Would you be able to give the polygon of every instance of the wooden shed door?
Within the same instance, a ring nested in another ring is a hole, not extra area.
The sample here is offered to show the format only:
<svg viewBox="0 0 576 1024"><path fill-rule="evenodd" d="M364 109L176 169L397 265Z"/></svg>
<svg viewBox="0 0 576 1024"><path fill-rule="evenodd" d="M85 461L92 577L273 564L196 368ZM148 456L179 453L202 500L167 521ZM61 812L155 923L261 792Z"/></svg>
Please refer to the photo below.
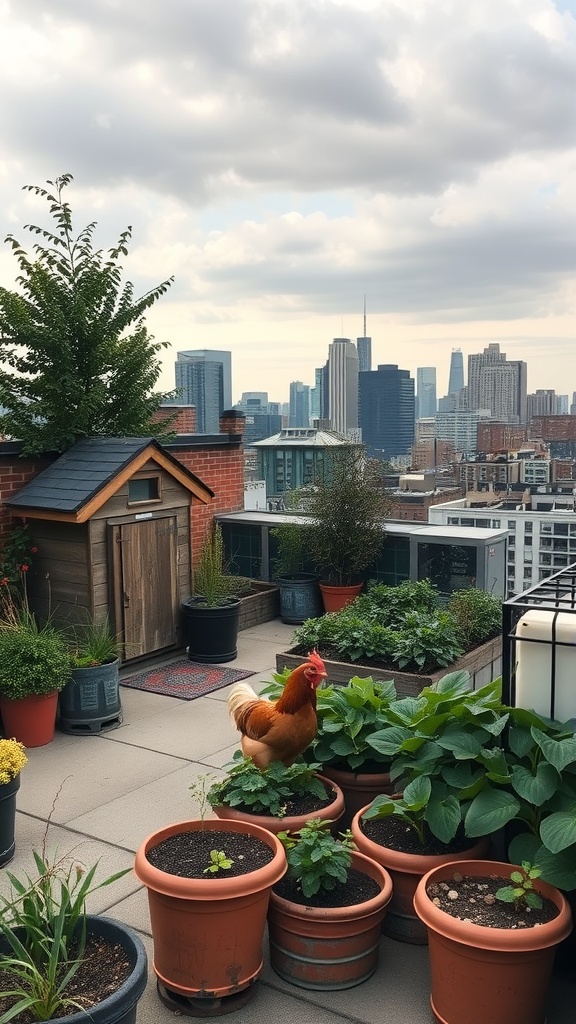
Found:
<svg viewBox="0 0 576 1024"><path fill-rule="evenodd" d="M112 526L115 553L115 587L116 623L122 622L126 659L134 658L174 644L176 640L179 606L177 583L177 518L173 516Z"/></svg>

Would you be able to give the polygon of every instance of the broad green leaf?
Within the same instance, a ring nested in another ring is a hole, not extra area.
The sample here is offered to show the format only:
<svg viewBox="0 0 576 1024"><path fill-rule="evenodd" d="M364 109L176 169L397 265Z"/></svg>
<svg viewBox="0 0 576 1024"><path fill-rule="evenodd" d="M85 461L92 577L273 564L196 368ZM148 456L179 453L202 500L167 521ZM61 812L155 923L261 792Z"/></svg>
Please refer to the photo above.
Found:
<svg viewBox="0 0 576 1024"><path fill-rule="evenodd" d="M381 754L392 757L402 749L402 745L404 741L411 738L413 734L410 730L400 727L392 727L390 728L378 731L367 737L367 743Z"/></svg>
<svg viewBox="0 0 576 1024"><path fill-rule="evenodd" d="M543 819L540 826L540 836L544 845L551 853L556 854L576 843L576 807L573 812L556 812Z"/></svg>
<svg viewBox="0 0 576 1024"><path fill-rule="evenodd" d="M532 735L547 760L560 772L568 765L576 761L576 738L557 740L546 735L538 729L532 728Z"/></svg>
<svg viewBox="0 0 576 1024"><path fill-rule="evenodd" d="M409 809L413 811L421 810L429 801L432 788L430 778L423 776L412 780L404 790L403 797L404 802Z"/></svg>
<svg viewBox="0 0 576 1024"><path fill-rule="evenodd" d="M542 845L537 851L532 860L541 870L541 878L566 892L576 890L576 846L570 847L557 854L553 854Z"/></svg>
<svg viewBox="0 0 576 1024"><path fill-rule="evenodd" d="M534 864L540 864L538 853L545 848L541 844L540 838L531 833L523 833L514 837L509 845L508 856L510 863L515 864L520 864L527 862Z"/></svg>
<svg viewBox="0 0 576 1024"><path fill-rule="evenodd" d="M461 810L459 802L454 796L449 796L442 800L431 799L427 805L424 817L429 825L432 832L441 842L448 843L453 839L461 822Z"/></svg>
<svg viewBox="0 0 576 1024"><path fill-rule="evenodd" d="M488 835L502 827L516 816L520 808L519 802L510 794L502 790L487 787L476 796L468 809L465 819L465 829L466 835L472 838Z"/></svg>
<svg viewBox="0 0 576 1024"><path fill-rule="evenodd" d="M458 727L448 727L443 734L437 737L436 741L442 749L450 750L456 759L471 759L477 757L482 749L478 741L475 737L468 733L462 732Z"/></svg>
<svg viewBox="0 0 576 1024"><path fill-rule="evenodd" d="M523 757L534 747L534 741L529 728L514 726L509 729L507 737L509 747L514 754L518 757Z"/></svg>
<svg viewBox="0 0 576 1024"><path fill-rule="evenodd" d="M452 696L463 694L471 689L470 682L471 684L470 676L468 672L461 670L460 671L449 673L442 677L435 685L435 690L438 694Z"/></svg>
<svg viewBox="0 0 576 1024"><path fill-rule="evenodd" d="M537 766L535 774L523 765L517 765L512 768L511 772L512 786L521 798L538 807L551 798L555 792L559 781L558 773L552 765L546 762L540 762Z"/></svg>

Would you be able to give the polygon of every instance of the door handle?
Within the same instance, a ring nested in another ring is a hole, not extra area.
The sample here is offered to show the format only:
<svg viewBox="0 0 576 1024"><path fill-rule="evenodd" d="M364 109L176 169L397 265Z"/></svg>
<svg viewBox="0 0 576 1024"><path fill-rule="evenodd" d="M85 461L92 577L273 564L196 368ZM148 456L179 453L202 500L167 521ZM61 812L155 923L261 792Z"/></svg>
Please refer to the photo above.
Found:
<svg viewBox="0 0 576 1024"><path fill-rule="evenodd" d="M125 608L128 608L130 603L130 598L128 594L124 591L123 592L123 603Z"/></svg>

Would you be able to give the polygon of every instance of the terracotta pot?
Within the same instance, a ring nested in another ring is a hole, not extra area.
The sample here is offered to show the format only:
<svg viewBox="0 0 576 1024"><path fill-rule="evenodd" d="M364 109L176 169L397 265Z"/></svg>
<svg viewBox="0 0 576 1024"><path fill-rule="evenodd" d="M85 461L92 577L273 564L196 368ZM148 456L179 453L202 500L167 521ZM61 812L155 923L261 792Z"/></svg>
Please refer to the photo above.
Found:
<svg viewBox="0 0 576 1024"><path fill-rule="evenodd" d="M327 584L321 583L319 584L322 595L325 612L336 612L341 610L353 601L360 593L363 587L363 583L349 586L331 586Z"/></svg>
<svg viewBox="0 0 576 1024"><path fill-rule="evenodd" d="M272 892L268 914L271 966L283 979L301 988L316 990L338 990L353 987L368 979L377 969L381 926L392 892L392 882L389 874L379 865L358 853L352 853L352 867L374 879L381 887L380 894L363 903L343 908L320 908L294 903Z"/></svg>
<svg viewBox="0 0 576 1024"><path fill-rule="evenodd" d="M554 959L555 947L571 931L571 914L566 900L558 890L537 878L534 883L535 889L555 903L559 910L558 916L551 921L536 927L521 929L488 928L454 918L433 904L426 892L428 884L449 879L456 870L465 875L501 874L505 885L514 867L501 862L470 860L449 863L428 872L421 880L417 888L414 901L415 908L428 929L432 988L430 1000L435 1020L442 1024L544 1024L546 996Z"/></svg>
<svg viewBox="0 0 576 1024"><path fill-rule="evenodd" d="M339 830L350 828L353 819L358 810L363 809L374 800L377 795L384 794L393 795L394 787L390 780L389 774L385 772L375 773L357 773L328 766L323 766L323 773L325 777L336 783L343 792L345 804L345 812L339 823Z"/></svg>
<svg viewBox="0 0 576 1024"><path fill-rule="evenodd" d="M0 698L0 713L2 718L5 736L19 740L27 747L35 747L44 745L52 741L54 737L58 695L58 691L45 695L32 695L19 699Z"/></svg>
<svg viewBox="0 0 576 1024"><path fill-rule="evenodd" d="M134 871L147 888L154 949L154 969L161 985L171 994L197 1001L191 1005L205 1006L212 1011L228 1012L221 1002L248 989L259 976L262 966L262 944L271 886L285 874L286 860L283 846L271 832L249 823L213 820L177 822L155 832L145 840L137 851ZM265 843L274 853L272 861L263 867L238 877L190 879L169 874L153 866L145 854L165 839L183 832L195 833L201 829L222 832L239 832L256 838Z"/></svg>
<svg viewBox="0 0 576 1024"><path fill-rule="evenodd" d="M490 843L488 837L482 837L466 851L441 855L413 854L405 853L391 849L374 842L365 836L360 826L361 815L369 808L364 807L354 817L352 827L355 842L360 852L376 861L389 871L393 882L393 896L384 923L383 930L385 934L400 941L423 945L427 944L428 938L426 929L414 911L413 902L414 894L421 878L432 868L438 867L448 862L461 861L484 856L487 852Z"/></svg>
<svg viewBox="0 0 576 1024"><path fill-rule="evenodd" d="M250 823L266 829L272 833L277 834L282 831L295 832L304 827L307 821L311 819L319 819L325 821L339 822L344 812L345 805L343 793L335 783L322 775L316 775L318 779L334 790L334 799L330 804L314 812L296 816L288 816L280 818L267 815L260 815L252 814L224 805L213 807L214 812L220 819L225 820Z"/></svg>

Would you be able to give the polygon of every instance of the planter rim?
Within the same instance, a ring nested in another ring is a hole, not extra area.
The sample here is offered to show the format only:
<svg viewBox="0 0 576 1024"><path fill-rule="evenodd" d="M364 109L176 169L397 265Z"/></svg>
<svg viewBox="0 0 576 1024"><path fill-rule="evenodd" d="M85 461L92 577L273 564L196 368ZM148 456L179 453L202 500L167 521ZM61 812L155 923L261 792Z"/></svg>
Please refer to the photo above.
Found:
<svg viewBox="0 0 576 1024"><path fill-rule="evenodd" d="M273 578L272 582L278 586L287 583L291 584L306 583L306 584L319 581L319 577L317 574L300 571L296 571L291 573L283 573Z"/></svg>
<svg viewBox="0 0 576 1024"><path fill-rule="evenodd" d="M330 923L344 922L370 916L388 904L392 896L393 882L387 870L368 857L361 853L353 850L351 867L375 880L381 887L380 892L375 896L363 902L344 907L324 908L319 908L305 904L296 903L277 894L272 890L270 898L271 905L291 917L313 919Z"/></svg>
<svg viewBox="0 0 576 1024"><path fill-rule="evenodd" d="M326 814L325 820L338 821L345 811L345 801L342 791L336 782L316 772L314 776L334 792L334 798L332 802L318 811L303 815L297 815L282 817L244 812L226 805L219 805L214 811L222 821L244 821L268 830L273 822L275 830L292 832L296 831L312 817L322 817ZM224 815L221 819L220 812Z"/></svg>
<svg viewBox="0 0 576 1024"><path fill-rule="evenodd" d="M488 837L480 837L465 850L460 853L449 852L442 854L405 853L375 842L363 833L360 824L361 817L372 804L368 805L357 812L353 819L351 828L357 845L359 836L364 852L373 859L380 859L384 850L387 868L396 872L419 875L434 869L443 867L447 861L453 863L466 861L471 862L475 855L480 855L488 849Z"/></svg>
<svg viewBox="0 0 576 1024"><path fill-rule="evenodd" d="M120 665L120 657L118 656L110 660L104 661L97 664L81 666L76 666L72 668L73 675L80 672L91 672L96 669L109 668L114 668Z"/></svg>
<svg viewBox="0 0 576 1024"><path fill-rule="evenodd" d="M206 603L204 598L199 595L188 597L181 602L187 608L202 612L207 611L212 612L233 607L239 606L241 602L240 597L234 596L230 596L220 599L217 604L210 605Z"/></svg>
<svg viewBox="0 0 576 1024"><path fill-rule="evenodd" d="M173 823L149 835L137 850L134 869L137 878L155 892L183 899L212 901L254 893L271 886L283 876L287 868L284 848L275 835L263 828L250 822L215 819L200 820L194 819ZM243 875L216 880L211 878L193 879L170 874L157 868L149 862L146 856L147 852L160 844L163 840L184 832L197 832L202 830L215 831L224 831L247 834L264 842L274 853L273 859L266 865Z"/></svg>
<svg viewBox="0 0 576 1024"><path fill-rule="evenodd" d="M430 882L446 880L457 870L464 875L480 876L493 874L500 875L506 881L516 866L501 862L471 859L462 861L451 861L430 870L420 879L414 898L414 908L425 925L444 937L467 946L504 952L509 951L526 952L555 946L572 931L571 911L563 894L553 886L538 879L533 880L535 889L556 904L559 914L550 922L524 929L512 929L492 928L457 919L433 904L426 891Z"/></svg>
<svg viewBox="0 0 576 1024"><path fill-rule="evenodd" d="M351 778L361 786L373 784L376 780L383 776L389 776L389 772L390 764L386 765L382 763L382 769L374 772L367 772L360 770L356 770L337 767L329 763L323 764L323 771L328 771L332 774L328 777L333 782L340 785L342 781L346 782Z"/></svg>

